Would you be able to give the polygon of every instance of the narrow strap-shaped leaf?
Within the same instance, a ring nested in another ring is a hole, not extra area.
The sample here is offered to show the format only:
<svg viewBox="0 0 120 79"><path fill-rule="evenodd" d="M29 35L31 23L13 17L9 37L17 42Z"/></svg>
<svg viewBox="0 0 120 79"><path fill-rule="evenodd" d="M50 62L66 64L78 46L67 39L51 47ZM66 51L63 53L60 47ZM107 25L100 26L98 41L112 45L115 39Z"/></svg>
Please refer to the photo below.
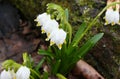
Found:
<svg viewBox="0 0 120 79"><path fill-rule="evenodd" d="M96 35L86 42L78 51L75 56L75 60L74 58L73 62L77 62L80 58L84 57L84 56L96 43L102 38L103 34L104 33L100 33Z"/></svg>
<svg viewBox="0 0 120 79"><path fill-rule="evenodd" d="M48 79L49 74L47 73L49 72L44 72L43 75L43 79Z"/></svg>
<svg viewBox="0 0 120 79"><path fill-rule="evenodd" d="M57 73L60 66L61 60L57 60L54 65L53 67L52 65L52 70L53 74L56 74Z"/></svg>
<svg viewBox="0 0 120 79"><path fill-rule="evenodd" d="M36 79L34 77L30 75L30 79Z"/></svg>
<svg viewBox="0 0 120 79"><path fill-rule="evenodd" d="M35 68L36 71L40 71L39 70L42 66L43 62L44 64L45 58L46 57L42 58L38 64Z"/></svg>
<svg viewBox="0 0 120 79"><path fill-rule="evenodd" d="M54 56L55 55L50 52L46 50L39 49L38 52L38 54L43 55L50 56L51 58L54 57Z"/></svg>
<svg viewBox="0 0 120 79"><path fill-rule="evenodd" d="M96 35L86 42L79 50L79 54L77 54L81 57L83 57L88 51L89 50L102 38L103 34L104 33L100 33Z"/></svg>
<svg viewBox="0 0 120 79"><path fill-rule="evenodd" d="M35 71L34 69L30 68L30 72L35 75L39 78L40 78L40 74Z"/></svg>
<svg viewBox="0 0 120 79"><path fill-rule="evenodd" d="M73 46L77 46L80 40L80 39L83 35L83 33L86 28L86 23L82 23L79 28L76 34L75 35L75 36L72 42Z"/></svg>
<svg viewBox="0 0 120 79"><path fill-rule="evenodd" d="M68 22L69 17L69 13L67 7L65 10L66 19Z"/></svg>

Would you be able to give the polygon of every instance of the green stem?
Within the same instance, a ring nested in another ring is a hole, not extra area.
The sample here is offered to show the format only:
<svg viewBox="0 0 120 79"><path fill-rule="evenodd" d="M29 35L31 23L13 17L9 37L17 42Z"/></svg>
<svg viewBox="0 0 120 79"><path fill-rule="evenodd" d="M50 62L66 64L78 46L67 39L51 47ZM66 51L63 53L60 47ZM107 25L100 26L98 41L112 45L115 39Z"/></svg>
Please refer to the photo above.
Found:
<svg viewBox="0 0 120 79"><path fill-rule="evenodd" d="M69 33L69 45L71 43L72 35L72 29L71 25L67 22L66 23L68 27Z"/></svg>
<svg viewBox="0 0 120 79"><path fill-rule="evenodd" d="M40 78L40 76L37 72L30 68L31 72L32 72L37 76Z"/></svg>
<svg viewBox="0 0 120 79"><path fill-rule="evenodd" d="M30 79L34 79L34 77L32 76L30 76Z"/></svg>
<svg viewBox="0 0 120 79"><path fill-rule="evenodd" d="M103 14L106 9L114 5L119 4L120 4L120 2L114 2L110 4L105 7L93 20L88 26L84 32L83 33L81 37L80 36L80 41L82 38L91 27L95 24L97 19Z"/></svg>
<svg viewBox="0 0 120 79"><path fill-rule="evenodd" d="M69 42L68 41L69 45L71 43L72 35L72 28L68 21L69 16L68 18L69 14L68 9L65 9L64 14L65 15L63 19L63 22L64 20L66 27L67 25L67 29L69 34L69 40L68 38Z"/></svg>

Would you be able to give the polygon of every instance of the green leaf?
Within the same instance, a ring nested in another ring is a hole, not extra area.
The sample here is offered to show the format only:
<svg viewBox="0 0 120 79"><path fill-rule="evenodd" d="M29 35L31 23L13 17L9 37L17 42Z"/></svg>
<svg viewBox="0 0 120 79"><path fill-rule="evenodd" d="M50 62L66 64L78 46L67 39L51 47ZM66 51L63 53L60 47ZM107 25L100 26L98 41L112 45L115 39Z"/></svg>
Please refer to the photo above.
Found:
<svg viewBox="0 0 120 79"><path fill-rule="evenodd" d="M69 22L65 20L65 26L66 26L69 38L69 45L71 43L72 35L72 28Z"/></svg>
<svg viewBox="0 0 120 79"><path fill-rule="evenodd" d="M60 66L61 60L55 60L57 61L53 64L52 69L53 74L56 74L57 73Z"/></svg>
<svg viewBox="0 0 120 79"><path fill-rule="evenodd" d="M60 20L62 16L63 15L59 13L56 17L56 20Z"/></svg>
<svg viewBox="0 0 120 79"><path fill-rule="evenodd" d="M50 56L51 58L54 57L54 53L53 55L50 51L39 49L38 52L38 54L43 55Z"/></svg>
<svg viewBox="0 0 120 79"><path fill-rule="evenodd" d="M33 66L33 61L30 55L29 54L29 57L27 53L23 53L23 65L28 66L26 67L32 68Z"/></svg>
<svg viewBox="0 0 120 79"><path fill-rule="evenodd" d="M30 79L36 79L34 77L30 75Z"/></svg>
<svg viewBox="0 0 120 79"><path fill-rule="evenodd" d="M75 55L81 58L82 56L83 58L85 54L98 42L102 37L104 33L100 33L96 35L86 42L78 51L77 55Z"/></svg>
<svg viewBox="0 0 120 79"><path fill-rule="evenodd" d="M43 57L35 68L35 70L39 71L40 67L41 67L45 60L45 56L44 59Z"/></svg>
<svg viewBox="0 0 120 79"><path fill-rule="evenodd" d="M49 10L54 9L55 10L64 12L61 6L58 5L53 3L48 3L47 6L48 11Z"/></svg>
<svg viewBox="0 0 120 79"><path fill-rule="evenodd" d="M40 77L40 73L36 72L34 69L30 68L29 67L31 74L34 78L37 77L40 79L41 75Z"/></svg>
<svg viewBox="0 0 120 79"><path fill-rule="evenodd" d="M75 36L72 42L73 46L77 46L79 42L81 37L83 36L83 32L85 31L86 27L86 23L82 23L79 28L76 34L75 35Z"/></svg>
<svg viewBox="0 0 120 79"><path fill-rule="evenodd" d="M60 79L68 79L66 78L62 75L63 74L58 73L55 75Z"/></svg>
<svg viewBox="0 0 120 79"><path fill-rule="evenodd" d="M48 72L44 72L43 75L43 79L48 79Z"/></svg>
<svg viewBox="0 0 120 79"><path fill-rule="evenodd" d="M9 69L14 69L14 71L17 71L18 69L21 65L22 64L17 63L13 60L9 59L10 60L5 60L2 64L2 66L3 68L8 70Z"/></svg>
<svg viewBox="0 0 120 79"><path fill-rule="evenodd" d="M68 21L69 17L69 14L68 9L65 9L66 20Z"/></svg>

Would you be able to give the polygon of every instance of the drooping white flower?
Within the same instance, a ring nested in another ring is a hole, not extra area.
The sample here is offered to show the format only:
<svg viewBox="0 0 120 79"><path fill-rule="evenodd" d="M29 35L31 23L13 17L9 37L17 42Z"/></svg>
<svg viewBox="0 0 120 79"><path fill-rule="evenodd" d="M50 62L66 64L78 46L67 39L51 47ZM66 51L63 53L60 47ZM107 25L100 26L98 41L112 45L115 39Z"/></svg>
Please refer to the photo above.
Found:
<svg viewBox="0 0 120 79"><path fill-rule="evenodd" d="M57 29L53 31L50 35L50 45L56 44L60 50L62 48L62 44L65 42L66 36L67 35L65 31L62 29Z"/></svg>
<svg viewBox="0 0 120 79"><path fill-rule="evenodd" d="M1 79L12 79L12 76L10 71L3 70L1 73L0 78Z"/></svg>
<svg viewBox="0 0 120 79"><path fill-rule="evenodd" d="M9 70L10 74L11 72L12 79L16 79L16 72L15 74L14 70Z"/></svg>
<svg viewBox="0 0 120 79"><path fill-rule="evenodd" d="M105 25L112 23L114 18L113 13L113 9L108 9L105 14L105 21L106 21Z"/></svg>
<svg viewBox="0 0 120 79"><path fill-rule="evenodd" d="M36 21L38 22L36 26L43 26L47 21L51 19L50 17L51 16L46 13L41 13L43 14L39 14L35 20Z"/></svg>
<svg viewBox="0 0 120 79"><path fill-rule="evenodd" d="M48 40L47 38L48 41L49 39L50 33L53 33L51 32L57 29L58 29L59 25L57 21L55 20L50 20L48 21L43 25L41 29L42 31L42 33L46 33L47 35Z"/></svg>
<svg viewBox="0 0 120 79"><path fill-rule="evenodd" d="M113 0L107 0L107 6L108 6L110 7L108 7L106 12L105 15L105 21L106 21L105 25L109 24L113 25L118 24L120 24L119 21L119 17L120 19L119 15L119 11L120 7L119 4L115 4L114 8L113 6L110 6L109 5L114 2L120 2L120 0L116 0L112 1Z"/></svg>
<svg viewBox="0 0 120 79"><path fill-rule="evenodd" d="M29 68L25 67L26 66L21 66L15 74L14 70L7 70L9 71L3 70L0 75L0 79L29 79L30 75L30 71Z"/></svg>
<svg viewBox="0 0 120 79"><path fill-rule="evenodd" d="M43 25L42 30L43 30L47 33L51 33L54 29L58 29L59 25L57 21L55 20L50 20L48 21Z"/></svg>
<svg viewBox="0 0 120 79"><path fill-rule="evenodd" d="M16 73L16 79L29 79L30 75L30 69L25 66L21 66Z"/></svg>
<svg viewBox="0 0 120 79"><path fill-rule="evenodd" d="M120 19L119 15L119 11L117 10L114 11L113 9L107 9L106 13L105 14L105 22L106 20L105 25L110 24L112 25L119 24L119 17Z"/></svg>
<svg viewBox="0 0 120 79"><path fill-rule="evenodd" d="M112 13L114 14L113 17L114 15L113 26L115 24L119 24L119 17L120 19L119 14L119 10L118 12L117 10Z"/></svg>
<svg viewBox="0 0 120 79"><path fill-rule="evenodd" d="M41 27L42 33L46 33L47 35L46 41L50 40L50 45L56 44L60 50L62 48L62 44L65 42L66 36L67 35L65 31L63 29L59 29L59 25L57 21L53 19L53 20L49 17L51 16L46 13L42 13L44 14L41 14L37 17L38 18L34 20L38 22L37 26L43 26Z"/></svg>

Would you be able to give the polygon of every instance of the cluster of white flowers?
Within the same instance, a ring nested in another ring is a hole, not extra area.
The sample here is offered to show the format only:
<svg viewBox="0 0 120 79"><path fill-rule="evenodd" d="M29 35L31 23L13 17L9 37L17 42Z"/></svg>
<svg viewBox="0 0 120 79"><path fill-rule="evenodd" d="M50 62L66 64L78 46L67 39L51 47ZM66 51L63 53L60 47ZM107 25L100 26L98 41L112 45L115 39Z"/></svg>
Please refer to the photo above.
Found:
<svg viewBox="0 0 120 79"><path fill-rule="evenodd" d="M15 74L14 70L7 70L9 71L3 70L0 75L0 79L31 79L29 78L30 76L30 69L25 66L21 66Z"/></svg>
<svg viewBox="0 0 120 79"><path fill-rule="evenodd" d="M120 5L116 4L115 11L113 7L109 7L106 12L105 15L104 20L105 18L106 23L105 21L105 25L109 24L113 25L117 24L120 24L119 18L120 20L119 10L119 6ZM108 0L107 5L112 4L110 3L113 3Z"/></svg>
<svg viewBox="0 0 120 79"><path fill-rule="evenodd" d="M37 26L43 26L41 27L42 33L46 33L47 35L46 41L49 41L50 39L50 46L54 44L56 44L60 50L62 48L62 44L65 42L66 36L67 35L65 31L64 30L59 28L59 24L58 23L55 19L51 19L50 17L51 16L46 13L42 13L44 14L39 14L35 20L36 22L37 20Z"/></svg>

